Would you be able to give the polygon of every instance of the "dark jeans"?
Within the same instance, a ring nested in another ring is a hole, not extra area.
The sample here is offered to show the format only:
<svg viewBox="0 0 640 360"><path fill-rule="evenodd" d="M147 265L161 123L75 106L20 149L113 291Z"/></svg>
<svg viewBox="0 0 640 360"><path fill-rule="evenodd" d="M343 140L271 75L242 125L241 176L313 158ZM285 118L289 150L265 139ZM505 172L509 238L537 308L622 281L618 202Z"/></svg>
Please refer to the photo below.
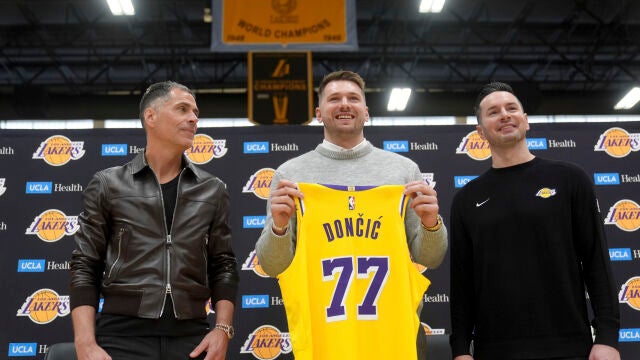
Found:
<svg viewBox="0 0 640 360"><path fill-rule="evenodd" d="M171 337L157 336L97 336L97 343L111 356L113 360L184 360L191 359L189 355L204 337L199 335L197 336ZM206 354L202 353L197 359L204 359Z"/></svg>

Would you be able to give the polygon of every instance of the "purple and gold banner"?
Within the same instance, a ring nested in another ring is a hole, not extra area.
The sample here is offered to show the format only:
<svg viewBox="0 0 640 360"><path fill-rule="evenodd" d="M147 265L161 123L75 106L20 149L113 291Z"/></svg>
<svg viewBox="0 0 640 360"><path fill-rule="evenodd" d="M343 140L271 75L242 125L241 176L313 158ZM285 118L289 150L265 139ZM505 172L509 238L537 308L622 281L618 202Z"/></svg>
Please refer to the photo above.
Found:
<svg viewBox="0 0 640 360"><path fill-rule="evenodd" d="M355 7L355 0L335 0L313 1L287 0L213 0L212 50L226 52L241 52L255 50L271 50L300 49L316 51L354 51L358 49Z"/></svg>

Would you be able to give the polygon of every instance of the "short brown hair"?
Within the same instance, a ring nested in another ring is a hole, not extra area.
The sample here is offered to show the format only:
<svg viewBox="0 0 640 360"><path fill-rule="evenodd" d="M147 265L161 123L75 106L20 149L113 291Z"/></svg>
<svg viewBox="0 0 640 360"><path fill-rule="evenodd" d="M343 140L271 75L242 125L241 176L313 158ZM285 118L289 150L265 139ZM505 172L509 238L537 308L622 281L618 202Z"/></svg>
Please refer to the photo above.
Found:
<svg viewBox="0 0 640 360"><path fill-rule="evenodd" d="M318 87L318 97L319 101L322 98L324 90L328 83L341 80L350 81L356 84L361 90L364 96L365 82L362 77L358 74L354 72L350 71L341 70L332 72L324 76Z"/></svg>

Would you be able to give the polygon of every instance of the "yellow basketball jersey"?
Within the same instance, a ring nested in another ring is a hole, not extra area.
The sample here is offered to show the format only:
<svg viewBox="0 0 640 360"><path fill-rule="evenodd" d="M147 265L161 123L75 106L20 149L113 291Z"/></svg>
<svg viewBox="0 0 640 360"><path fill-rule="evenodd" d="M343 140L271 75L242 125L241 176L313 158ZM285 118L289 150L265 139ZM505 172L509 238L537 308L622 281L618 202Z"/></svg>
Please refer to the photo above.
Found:
<svg viewBox="0 0 640 360"><path fill-rule="evenodd" d="M305 199L296 199L297 223L297 246L293 262L278 278L283 297L295 360L342 359L417 359L416 338L420 324L417 312L420 301L430 282L417 270L411 260L406 239L404 220L407 198L403 195L404 185L389 185L374 187L352 187L299 183L299 187Z"/></svg>

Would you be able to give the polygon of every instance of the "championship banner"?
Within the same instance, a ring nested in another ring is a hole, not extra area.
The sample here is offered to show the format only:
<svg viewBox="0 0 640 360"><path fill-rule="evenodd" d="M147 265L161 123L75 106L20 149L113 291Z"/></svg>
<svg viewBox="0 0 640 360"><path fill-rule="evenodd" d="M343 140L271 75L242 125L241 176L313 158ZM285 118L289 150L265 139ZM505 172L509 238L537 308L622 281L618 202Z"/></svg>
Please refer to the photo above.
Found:
<svg viewBox="0 0 640 360"><path fill-rule="evenodd" d="M355 4L355 0L335 0L313 1L289 0L212 0L214 20L212 28L212 50L224 52L243 52L255 50L270 50L299 49L315 51L354 51L358 49Z"/></svg>
<svg viewBox="0 0 640 360"><path fill-rule="evenodd" d="M313 93L311 52L248 52L248 72L249 120L256 124L268 125L275 124L306 124L312 120Z"/></svg>

